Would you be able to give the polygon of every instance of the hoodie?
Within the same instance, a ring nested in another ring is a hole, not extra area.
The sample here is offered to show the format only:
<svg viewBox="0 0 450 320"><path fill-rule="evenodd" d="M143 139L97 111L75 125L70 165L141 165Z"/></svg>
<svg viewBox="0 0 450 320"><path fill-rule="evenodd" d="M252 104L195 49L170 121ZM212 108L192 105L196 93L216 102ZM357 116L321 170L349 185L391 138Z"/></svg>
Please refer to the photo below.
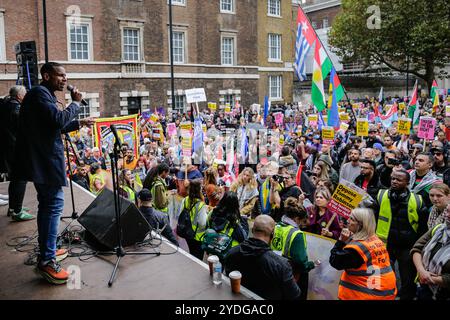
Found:
<svg viewBox="0 0 450 320"><path fill-rule="evenodd" d="M300 290L294 279L291 266L286 258L279 256L271 250L269 245L264 241L254 238L249 238L243 242L238 246L231 248L225 259L225 270L227 275L232 271L237 270L241 272L242 276L242 285L255 293L265 299L276 300L291 300L300 298Z"/></svg>

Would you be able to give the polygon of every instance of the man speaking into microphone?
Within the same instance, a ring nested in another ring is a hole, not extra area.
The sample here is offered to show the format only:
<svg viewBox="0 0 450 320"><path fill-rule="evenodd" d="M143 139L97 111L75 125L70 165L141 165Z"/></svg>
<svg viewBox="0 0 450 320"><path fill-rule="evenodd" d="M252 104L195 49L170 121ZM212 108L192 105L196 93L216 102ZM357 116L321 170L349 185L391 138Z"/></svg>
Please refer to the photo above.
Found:
<svg viewBox="0 0 450 320"><path fill-rule="evenodd" d="M49 282L55 284L62 284L67 282L69 275L57 262L68 254L62 250L57 250L56 245L59 224L64 205L64 196L62 187L67 185L65 168L64 147L61 134L79 129L80 125L91 125L94 121L90 118L79 120L75 120L79 112L82 96L77 89L72 87L71 93L72 103L66 108L59 107L55 92L64 90L67 84L66 72L62 65L54 62L47 62L40 69L42 80L41 84L31 89L24 98L20 112L16 152L16 161L13 174L23 180L34 182L39 203L37 219L38 231L39 253L37 271Z"/></svg>

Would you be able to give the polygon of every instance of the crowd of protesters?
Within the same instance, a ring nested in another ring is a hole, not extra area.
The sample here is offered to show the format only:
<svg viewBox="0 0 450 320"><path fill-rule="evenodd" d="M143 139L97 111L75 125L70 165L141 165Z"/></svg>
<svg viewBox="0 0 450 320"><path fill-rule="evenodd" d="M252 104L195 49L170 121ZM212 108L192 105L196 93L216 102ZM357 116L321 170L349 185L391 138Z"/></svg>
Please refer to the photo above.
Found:
<svg viewBox="0 0 450 320"><path fill-rule="evenodd" d="M200 259L205 258L201 240L208 228L229 234L233 241L229 256L225 261L225 271L231 271L240 267L249 274L243 276L243 283L265 298L306 299L308 271L314 268L314 263L307 260L305 231L338 241L330 254L330 262L336 269L345 270L339 290L339 299L399 298L404 299L450 299L450 175L448 143L450 139L450 118L446 116L446 101L442 101L436 110L425 99L420 107L420 116L433 116L437 121L433 140L426 141L418 137L418 126L414 123L409 134L399 134L396 118L386 127L376 119L371 121L367 137L356 136L356 118L365 118L376 109L383 110L378 101L367 98L357 103L343 103L342 112L348 114L347 127L335 128L334 141L323 141L321 128L327 124L322 115L314 124L307 117L318 112L312 106L292 105L272 106L266 118L262 118L263 110L256 111L251 108L234 107L232 112L204 110L198 114L193 108L185 113L174 112L157 114L159 120L140 129L140 148L123 144L118 164L120 194L140 207L150 224L157 229L170 224L168 212L170 192L184 198L177 217L183 209L189 210L195 235L186 240L191 254ZM95 146L92 140L92 128L83 127L72 137L67 172L76 183L96 195L112 185L110 174L111 161L107 151ZM344 181L363 189L367 196L348 221L333 214L328 205L337 186ZM194 121L198 116L206 127L206 133L203 137L203 156L199 162L184 159L180 123ZM389 261L379 265L387 273L380 278L387 283L384 289L355 288L355 284L367 275L367 257L361 244L386 248L379 253ZM234 154L238 155L229 163L225 132L242 128L267 131L267 136L250 140L243 155L236 139ZM268 283L253 280L251 261L260 261L263 268L271 268L272 273L264 273ZM178 244L176 231L168 227L164 234L173 244ZM175 123L178 132L169 138L167 127L168 123ZM404 99L387 98L383 105L399 105ZM276 250L291 263L287 265L276 256L267 253ZM23 219L15 215L17 220L29 220L32 211L22 211ZM267 286L279 283L280 292L268 291ZM276 112L283 113L283 122L275 121ZM398 116L407 115L407 110L398 109ZM8 204L7 197L2 196L2 204ZM401 285L395 285L395 278L400 279ZM2 121L16 121L2 116ZM266 256L263 264L258 256ZM219 136L208 132L223 132Z"/></svg>

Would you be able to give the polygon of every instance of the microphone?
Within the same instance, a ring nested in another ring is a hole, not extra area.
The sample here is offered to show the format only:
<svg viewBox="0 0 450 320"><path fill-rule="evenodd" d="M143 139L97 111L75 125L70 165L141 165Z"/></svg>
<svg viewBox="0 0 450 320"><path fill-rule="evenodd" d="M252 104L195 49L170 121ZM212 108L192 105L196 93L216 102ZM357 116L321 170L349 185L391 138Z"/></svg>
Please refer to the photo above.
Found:
<svg viewBox="0 0 450 320"><path fill-rule="evenodd" d="M113 134L115 138L117 144L118 143L119 145L120 150L122 148L122 144L119 138L116 126L113 124L111 124L110 127L111 131Z"/></svg>
<svg viewBox="0 0 450 320"><path fill-rule="evenodd" d="M71 92L73 92L74 88L72 85L67 85L67 89ZM87 106L88 104L83 98L80 102L82 105Z"/></svg>

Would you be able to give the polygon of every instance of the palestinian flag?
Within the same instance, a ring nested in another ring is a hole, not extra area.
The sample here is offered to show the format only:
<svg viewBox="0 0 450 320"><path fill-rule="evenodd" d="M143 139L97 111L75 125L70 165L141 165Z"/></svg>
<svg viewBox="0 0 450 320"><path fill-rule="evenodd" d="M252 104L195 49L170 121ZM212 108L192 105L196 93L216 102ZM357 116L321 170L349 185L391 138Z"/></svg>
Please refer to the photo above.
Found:
<svg viewBox="0 0 450 320"><path fill-rule="evenodd" d="M432 84L431 91L431 100L433 104L433 110L432 108L434 115L437 111L439 106L439 99L438 88L436 80L434 80Z"/></svg>
<svg viewBox="0 0 450 320"><path fill-rule="evenodd" d="M411 120L412 118L412 124L414 125L417 120L418 123L419 116L418 118L419 112L419 108L417 107L418 93L417 84L418 86L417 80L416 80L411 99L408 105L408 116Z"/></svg>
<svg viewBox="0 0 450 320"><path fill-rule="evenodd" d="M316 40L313 69L312 88L312 101L320 113L326 106L324 88L323 81L328 75L330 73L332 66L331 60L330 60L320 42Z"/></svg>

